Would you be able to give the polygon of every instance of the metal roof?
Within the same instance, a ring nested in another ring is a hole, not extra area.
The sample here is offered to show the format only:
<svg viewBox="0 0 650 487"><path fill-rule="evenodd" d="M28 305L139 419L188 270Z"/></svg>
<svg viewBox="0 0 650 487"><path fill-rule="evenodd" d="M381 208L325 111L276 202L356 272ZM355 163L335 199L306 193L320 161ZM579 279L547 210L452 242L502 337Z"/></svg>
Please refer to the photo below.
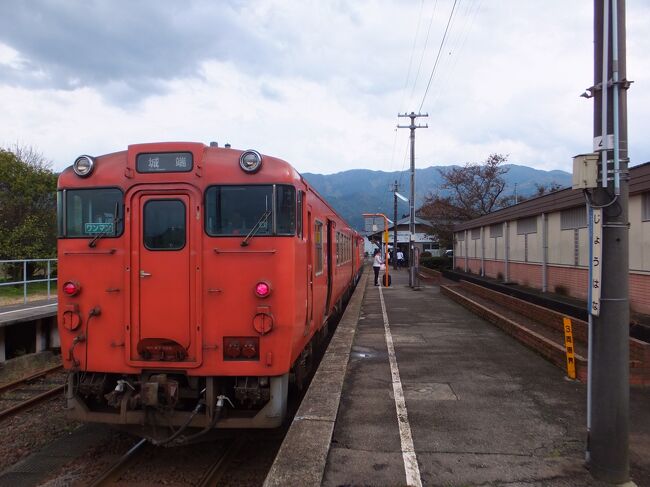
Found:
<svg viewBox="0 0 650 487"><path fill-rule="evenodd" d="M501 209L480 217L454 226L454 232L461 231L497 223L538 215L542 213L554 212L586 204L582 190L574 190L568 188L524 201L524 202ZM650 191L650 161L630 168L630 176L629 193L632 195Z"/></svg>

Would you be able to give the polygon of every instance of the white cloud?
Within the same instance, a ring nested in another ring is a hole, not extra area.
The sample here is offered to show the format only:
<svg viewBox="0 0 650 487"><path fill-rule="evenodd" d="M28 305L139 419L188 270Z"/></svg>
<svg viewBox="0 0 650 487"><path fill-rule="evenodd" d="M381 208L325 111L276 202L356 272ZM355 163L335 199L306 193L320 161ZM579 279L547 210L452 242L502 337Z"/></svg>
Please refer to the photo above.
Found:
<svg viewBox="0 0 650 487"><path fill-rule="evenodd" d="M53 41L30 39L29 25L17 25L9 39L0 32L0 68L8 68L0 78L0 144L9 145L18 142L37 147L61 169L82 153L100 154L124 149L130 143L166 140L218 141L239 148L255 148L292 162L300 171L328 173L359 167L386 170L402 170L409 131L399 130L396 137L397 112L418 110L451 8L451 0L439 0L417 82L413 87L434 2L425 1L408 85L405 81L421 2L374 0L359 2L294 2L277 0L233 3L221 10L209 3L195 2L182 13L164 1L128 13L131 27L145 20L144 13L156 8L154 19L172 34L158 42L137 43L138 36L128 36L128 42L137 42L125 57L119 57L128 47L124 29L111 30L112 22L92 23L98 35L82 37L89 45L75 58L76 43L62 26L74 26L78 18L68 9L60 9L60 20L49 10ZM569 9L563 0L549 0L541 10L537 2L467 0L460 3L423 108L429 112L429 128L416 131L417 166L484 160L490 152L510 153L510 161L542 168L569 170L572 155L591 149L593 103L578 96L592 81L592 2L573 2ZM641 0L628 0L628 76L635 81L629 93L630 148L633 163L650 160L650 143L647 139L650 69L647 61L650 39L644 32L650 20L650 6ZM111 71L98 77L83 56L103 52ZM107 8L101 7L86 10L83 15L107 15ZM74 49L64 60L57 57L64 45ZM28 22L31 16L23 16L15 22Z"/></svg>

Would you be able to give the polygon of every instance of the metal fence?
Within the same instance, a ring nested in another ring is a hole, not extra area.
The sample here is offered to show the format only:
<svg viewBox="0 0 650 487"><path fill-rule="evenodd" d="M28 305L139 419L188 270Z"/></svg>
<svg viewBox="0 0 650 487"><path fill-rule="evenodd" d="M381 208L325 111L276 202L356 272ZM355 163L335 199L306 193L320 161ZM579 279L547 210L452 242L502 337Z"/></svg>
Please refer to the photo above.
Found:
<svg viewBox="0 0 650 487"><path fill-rule="evenodd" d="M52 287L52 282L56 282L59 277L53 276L53 269L56 275L56 267L57 259L33 259L11 260L0 260L0 264L1 274L6 275L6 265L12 265L20 268L22 265L22 273L23 279L15 281L0 281L0 287L5 286L17 286L22 285L23 289L23 303L27 303L28 291L28 285L35 283L47 282L47 299L51 299ZM32 272L32 278L28 279L28 263L44 263L42 268L37 270L45 274L45 278L33 278L38 273Z"/></svg>

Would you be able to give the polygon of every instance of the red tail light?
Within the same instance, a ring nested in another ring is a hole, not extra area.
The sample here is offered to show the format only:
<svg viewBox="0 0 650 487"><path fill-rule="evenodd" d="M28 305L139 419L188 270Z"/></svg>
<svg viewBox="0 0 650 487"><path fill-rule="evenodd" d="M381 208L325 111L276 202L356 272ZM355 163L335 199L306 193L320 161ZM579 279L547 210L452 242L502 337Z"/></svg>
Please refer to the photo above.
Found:
<svg viewBox="0 0 650 487"><path fill-rule="evenodd" d="M255 337L224 337L223 340L224 360L259 360L259 338Z"/></svg>
<svg viewBox="0 0 650 487"><path fill-rule="evenodd" d="M66 281L63 285L62 289L65 294L69 296L74 296L78 294L80 292L81 288L79 284L75 282L71 281Z"/></svg>
<svg viewBox="0 0 650 487"><path fill-rule="evenodd" d="M255 288L255 292L257 296L262 298L267 297L269 294L270 296L271 288L270 284L264 281L261 281L256 284Z"/></svg>

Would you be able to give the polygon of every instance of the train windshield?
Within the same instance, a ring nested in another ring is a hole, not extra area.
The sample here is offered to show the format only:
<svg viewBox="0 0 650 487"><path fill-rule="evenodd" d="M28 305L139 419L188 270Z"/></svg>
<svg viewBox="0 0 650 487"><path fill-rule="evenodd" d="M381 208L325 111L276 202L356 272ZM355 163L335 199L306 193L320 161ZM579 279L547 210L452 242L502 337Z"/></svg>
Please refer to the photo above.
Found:
<svg viewBox="0 0 650 487"><path fill-rule="evenodd" d="M294 186L284 185L224 185L210 187L206 193L206 232L211 236L247 236L259 221L260 225L254 234L258 236L273 235L294 235L296 228L296 195ZM270 215L266 219L262 218L268 211Z"/></svg>
<svg viewBox="0 0 650 487"><path fill-rule="evenodd" d="M59 237L72 237L93 238L99 235L109 238L121 235L123 228L122 216L123 194L121 190L114 188L103 188L99 189L61 190L58 197L59 203L58 219ZM118 219L114 221L117 213Z"/></svg>

